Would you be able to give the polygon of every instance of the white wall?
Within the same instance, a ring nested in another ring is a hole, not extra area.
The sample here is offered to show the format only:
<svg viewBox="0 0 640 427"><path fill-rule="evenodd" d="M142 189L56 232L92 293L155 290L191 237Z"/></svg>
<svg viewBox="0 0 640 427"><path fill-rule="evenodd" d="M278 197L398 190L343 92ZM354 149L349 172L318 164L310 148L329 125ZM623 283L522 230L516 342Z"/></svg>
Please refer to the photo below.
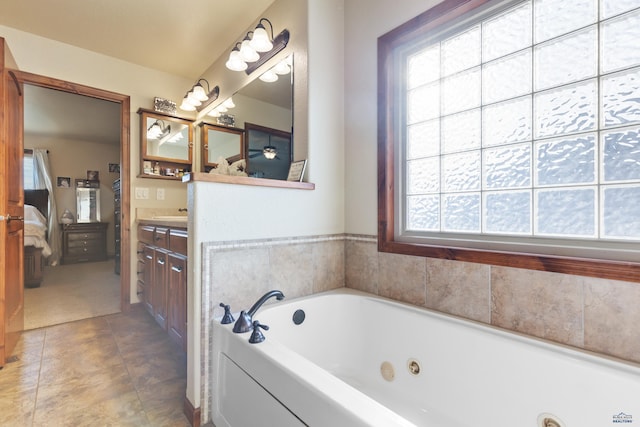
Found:
<svg viewBox="0 0 640 427"><path fill-rule="evenodd" d="M434 0L404 0L400 2L389 0L345 0L345 123L345 145L346 229L347 233L377 235L377 38L394 28L436 5L440 1Z"/></svg>
<svg viewBox="0 0 640 427"><path fill-rule="evenodd" d="M135 255L136 257L135 209L139 207L173 207L177 208L186 206L186 193L184 184L173 181L136 178L139 171L139 157L140 149L138 108L153 109L153 100L156 96L177 101L181 100L186 90L191 87L193 81L103 55L0 25L0 37L4 37L19 69L23 71L102 89L130 96L130 108L131 180L132 188L136 186L150 188L150 200L134 200L132 191L131 207L128 224L123 224L133 229L130 249L131 257L131 290L130 294L131 302L137 302L136 288ZM156 189L161 187L166 189L166 201L155 201Z"/></svg>

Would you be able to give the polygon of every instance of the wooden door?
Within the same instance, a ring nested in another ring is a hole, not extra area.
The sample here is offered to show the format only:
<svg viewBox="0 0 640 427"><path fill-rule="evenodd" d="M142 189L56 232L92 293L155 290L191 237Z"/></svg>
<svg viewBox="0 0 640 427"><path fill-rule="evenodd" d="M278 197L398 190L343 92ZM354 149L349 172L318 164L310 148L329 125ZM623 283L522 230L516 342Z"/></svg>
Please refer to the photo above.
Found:
<svg viewBox="0 0 640 427"><path fill-rule="evenodd" d="M22 112L23 106L22 87L13 73L5 68L4 58L6 53L4 39L0 38L0 100L5 115L0 115L0 219L0 280L0 368L12 353L24 325L23 248L24 235L23 206L23 167L22 163L23 153L23 135Z"/></svg>

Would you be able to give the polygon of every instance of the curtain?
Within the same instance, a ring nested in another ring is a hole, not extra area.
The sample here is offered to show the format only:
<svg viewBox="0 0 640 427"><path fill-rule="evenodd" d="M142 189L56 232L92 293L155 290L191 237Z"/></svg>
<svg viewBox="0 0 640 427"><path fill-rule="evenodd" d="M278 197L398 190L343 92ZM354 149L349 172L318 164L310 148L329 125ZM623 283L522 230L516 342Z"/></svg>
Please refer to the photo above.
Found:
<svg viewBox="0 0 640 427"><path fill-rule="evenodd" d="M52 250L52 254L48 258L48 264L54 266L58 264L61 256L61 245L59 227L57 216L57 211L54 194L53 180L51 174L47 151L46 149L34 149L33 153L36 184L35 188L46 188L49 193L49 200L48 230L47 234L48 242Z"/></svg>

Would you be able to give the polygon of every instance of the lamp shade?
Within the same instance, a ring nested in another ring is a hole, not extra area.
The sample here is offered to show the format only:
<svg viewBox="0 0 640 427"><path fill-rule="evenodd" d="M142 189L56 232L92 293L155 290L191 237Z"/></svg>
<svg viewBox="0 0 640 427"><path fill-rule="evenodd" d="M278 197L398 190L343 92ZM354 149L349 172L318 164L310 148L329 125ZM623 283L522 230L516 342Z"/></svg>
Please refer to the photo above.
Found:
<svg viewBox="0 0 640 427"><path fill-rule="evenodd" d="M193 91L190 91L187 96L186 98L187 102L191 104L196 107L200 106L202 104L200 100L198 99Z"/></svg>
<svg viewBox="0 0 640 427"><path fill-rule="evenodd" d="M196 110L195 106L189 103L186 98L184 98L182 103L179 108L182 110L187 111L194 111Z"/></svg>
<svg viewBox="0 0 640 427"><path fill-rule="evenodd" d="M198 100L203 102L208 100L208 97L203 87L200 83L197 83L193 88L191 93L193 93L194 98Z"/></svg>
<svg viewBox="0 0 640 427"><path fill-rule="evenodd" d="M286 62L286 60L282 60L284 61L279 62L273 69L274 72L279 75L285 75L289 73L290 71L290 67Z"/></svg>
<svg viewBox="0 0 640 427"><path fill-rule="evenodd" d="M263 81L268 83L277 81L278 80L278 76L274 71L270 70L268 70L259 77L259 79Z"/></svg>
<svg viewBox="0 0 640 427"><path fill-rule="evenodd" d="M228 61L224 65L229 69L233 71L243 71L247 69L247 64L242 59L239 50L235 49L231 51Z"/></svg>
<svg viewBox="0 0 640 427"><path fill-rule="evenodd" d="M269 51L274 47L267 33L262 24L259 24L254 31L253 36L250 42L251 47L257 52L265 52Z"/></svg>
<svg viewBox="0 0 640 427"><path fill-rule="evenodd" d="M250 46L250 42L247 38L241 43L240 52L240 56L244 62L254 62L261 58L255 49Z"/></svg>
<svg viewBox="0 0 640 427"><path fill-rule="evenodd" d="M234 102L233 101L232 97L227 98L222 104L224 107L229 108L234 108L235 106Z"/></svg>
<svg viewBox="0 0 640 427"><path fill-rule="evenodd" d="M277 149L273 146L269 145L263 147L263 153L264 157L270 160L274 159L275 158L277 154Z"/></svg>

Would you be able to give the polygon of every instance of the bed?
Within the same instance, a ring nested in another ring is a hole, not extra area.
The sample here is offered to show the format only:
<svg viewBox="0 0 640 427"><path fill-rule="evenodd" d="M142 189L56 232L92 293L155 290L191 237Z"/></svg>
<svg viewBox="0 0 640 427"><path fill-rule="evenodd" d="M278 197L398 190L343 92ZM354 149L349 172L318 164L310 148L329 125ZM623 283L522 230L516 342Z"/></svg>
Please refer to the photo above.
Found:
<svg viewBox="0 0 640 427"><path fill-rule="evenodd" d="M24 283L25 287L32 288L39 287L42 281L45 260L51 253L51 249L47 241L48 196L48 192L45 188L44 190L24 190L25 199L24 212Z"/></svg>

